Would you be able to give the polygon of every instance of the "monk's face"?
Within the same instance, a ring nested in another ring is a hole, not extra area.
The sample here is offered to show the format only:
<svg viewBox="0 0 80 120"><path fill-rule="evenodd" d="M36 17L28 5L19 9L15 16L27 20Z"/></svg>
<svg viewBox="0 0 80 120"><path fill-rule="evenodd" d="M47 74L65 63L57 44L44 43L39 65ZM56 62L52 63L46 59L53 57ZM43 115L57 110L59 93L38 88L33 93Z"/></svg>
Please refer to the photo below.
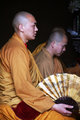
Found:
<svg viewBox="0 0 80 120"><path fill-rule="evenodd" d="M34 40L36 36L36 34L38 30L37 25L36 27L36 22L35 18L31 15L27 15L28 20L26 24L24 26L24 37L28 40Z"/></svg>
<svg viewBox="0 0 80 120"><path fill-rule="evenodd" d="M55 48L54 46L55 54L56 56L60 56L64 51L66 51L67 40L66 36L64 36L62 41L60 42L55 43Z"/></svg>

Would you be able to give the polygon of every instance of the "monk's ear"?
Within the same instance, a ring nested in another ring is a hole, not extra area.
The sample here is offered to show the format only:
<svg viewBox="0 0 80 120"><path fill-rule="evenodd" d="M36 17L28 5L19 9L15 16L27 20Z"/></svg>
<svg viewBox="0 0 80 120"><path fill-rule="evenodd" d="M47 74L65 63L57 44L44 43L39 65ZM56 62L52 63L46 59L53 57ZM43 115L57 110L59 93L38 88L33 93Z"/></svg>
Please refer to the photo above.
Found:
<svg viewBox="0 0 80 120"><path fill-rule="evenodd" d="M55 42L56 41L52 41L51 43L51 47L54 48Z"/></svg>
<svg viewBox="0 0 80 120"><path fill-rule="evenodd" d="M24 32L23 26L24 27L22 24L19 24L18 29L19 27L19 31Z"/></svg>

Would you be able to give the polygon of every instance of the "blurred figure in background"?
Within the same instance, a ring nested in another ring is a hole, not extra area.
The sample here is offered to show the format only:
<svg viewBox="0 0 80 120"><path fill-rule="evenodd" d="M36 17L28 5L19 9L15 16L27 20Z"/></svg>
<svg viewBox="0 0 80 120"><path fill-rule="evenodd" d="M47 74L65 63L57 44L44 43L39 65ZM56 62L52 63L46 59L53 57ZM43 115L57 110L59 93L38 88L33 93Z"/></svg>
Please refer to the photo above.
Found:
<svg viewBox="0 0 80 120"><path fill-rule="evenodd" d="M41 73L44 78L45 78L52 74L59 73L63 73L63 67L59 59L59 55L60 57L62 53L66 51L66 46L68 41L66 33L64 29L60 28L54 28L52 31L51 35L50 35L48 40L47 42L38 53L34 55L34 51L33 54L33 55L38 66Z"/></svg>

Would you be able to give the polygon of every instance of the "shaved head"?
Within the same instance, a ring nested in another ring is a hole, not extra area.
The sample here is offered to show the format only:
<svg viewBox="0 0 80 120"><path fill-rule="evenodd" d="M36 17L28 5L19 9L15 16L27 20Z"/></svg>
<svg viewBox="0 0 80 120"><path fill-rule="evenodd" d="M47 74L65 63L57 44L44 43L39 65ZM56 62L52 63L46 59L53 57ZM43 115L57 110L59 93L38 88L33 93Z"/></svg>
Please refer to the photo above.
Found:
<svg viewBox="0 0 80 120"><path fill-rule="evenodd" d="M34 16L33 15L27 12L23 11L18 13L17 13L14 18L12 24L15 31L19 28L18 27L20 24L25 25L26 22L27 24L27 22L30 18L30 17Z"/></svg>
<svg viewBox="0 0 80 120"><path fill-rule="evenodd" d="M61 42L63 39L63 37L66 37L67 40L67 36L65 30L62 28L54 28L52 31L51 36L50 34L49 38L47 42L47 46L48 45L52 44L50 43L54 41L57 42Z"/></svg>

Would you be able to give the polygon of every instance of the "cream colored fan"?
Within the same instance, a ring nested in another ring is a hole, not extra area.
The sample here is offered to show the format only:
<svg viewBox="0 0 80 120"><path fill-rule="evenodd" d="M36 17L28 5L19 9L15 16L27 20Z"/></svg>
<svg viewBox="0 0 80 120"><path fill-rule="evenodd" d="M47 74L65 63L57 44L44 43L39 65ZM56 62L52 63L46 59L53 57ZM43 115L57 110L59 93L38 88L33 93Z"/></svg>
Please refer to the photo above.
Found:
<svg viewBox="0 0 80 120"><path fill-rule="evenodd" d="M73 98L78 104L79 108L79 113L80 111L80 77L76 76L78 75L72 74L63 73L63 74L50 75L50 76L46 78L41 82L39 83L37 87L42 90L45 94L50 96L53 100L54 101L59 98L63 96L69 96Z"/></svg>

